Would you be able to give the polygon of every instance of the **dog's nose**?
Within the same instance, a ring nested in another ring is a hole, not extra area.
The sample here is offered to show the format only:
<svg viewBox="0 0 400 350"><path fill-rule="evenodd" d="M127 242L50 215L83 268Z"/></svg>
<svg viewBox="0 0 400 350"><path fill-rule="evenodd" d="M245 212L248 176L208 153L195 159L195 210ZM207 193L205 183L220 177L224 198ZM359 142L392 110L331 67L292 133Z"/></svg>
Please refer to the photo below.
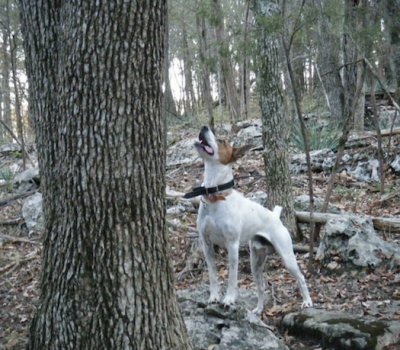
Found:
<svg viewBox="0 0 400 350"><path fill-rule="evenodd" d="M208 131L209 130L208 126L203 126L201 129L200 133L203 133Z"/></svg>

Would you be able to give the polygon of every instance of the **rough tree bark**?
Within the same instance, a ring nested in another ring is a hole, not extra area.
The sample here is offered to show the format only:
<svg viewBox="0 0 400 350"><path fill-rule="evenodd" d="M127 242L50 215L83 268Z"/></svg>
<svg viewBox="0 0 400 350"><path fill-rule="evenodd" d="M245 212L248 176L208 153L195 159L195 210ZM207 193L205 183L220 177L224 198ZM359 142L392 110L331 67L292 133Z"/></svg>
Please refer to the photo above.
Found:
<svg viewBox="0 0 400 350"><path fill-rule="evenodd" d="M400 0L386 0L385 4L387 12L387 16L386 20L390 35L390 42L392 50L392 54L390 55L391 65L393 69L394 80L396 89L396 99L398 104L400 104L400 33L400 19L398 14L398 10L400 6Z"/></svg>
<svg viewBox="0 0 400 350"><path fill-rule="evenodd" d="M293 202L292 185L288 160L288 147L290 132L290 122L288 116L283 113L284 106L281 88L280 73L279 64L282 60L282 56L279 51L279 33L273 32L268 32L269 28L266 27L267 19L280 13L279 5L274 1L260 1L254 0L253 3L254 14L256 18L258 34L257 35L258 39L257 43L258 47L257 63L258 71L258 87L260 95L260 99L261 115L263 127L263 136L264 158L268 198L268 207L272 208L276 205L281 205L284 209L282 213L282 218L292 235L297 235L297 229L295 213Z"/></svg>
<svg viewBox="0 0 400 350"><path fill-rule="evenodd" d="M175 296L172 266L170 262L168 237L165 228L165 160L163 122L161 112L162 99L161 84L164 42L166 1L75 1L71 2L20 0L27 70L30 87L30 111L35 119L38 152L41 172L45 229L40 302L31 326L28 349L147 349L191 349Z"/></svg>

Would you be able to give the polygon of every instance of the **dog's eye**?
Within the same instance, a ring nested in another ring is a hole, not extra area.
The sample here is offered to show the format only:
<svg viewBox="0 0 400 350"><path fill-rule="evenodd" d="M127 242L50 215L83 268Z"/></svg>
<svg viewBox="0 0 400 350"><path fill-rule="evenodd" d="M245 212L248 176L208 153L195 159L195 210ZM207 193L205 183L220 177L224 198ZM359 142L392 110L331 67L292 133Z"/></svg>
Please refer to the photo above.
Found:
<svg viewBox="0 0 400 350"><path fill-rule="evenodd" d="M225 140L218 140L218 141L221 145L225 145Z"/></svg>

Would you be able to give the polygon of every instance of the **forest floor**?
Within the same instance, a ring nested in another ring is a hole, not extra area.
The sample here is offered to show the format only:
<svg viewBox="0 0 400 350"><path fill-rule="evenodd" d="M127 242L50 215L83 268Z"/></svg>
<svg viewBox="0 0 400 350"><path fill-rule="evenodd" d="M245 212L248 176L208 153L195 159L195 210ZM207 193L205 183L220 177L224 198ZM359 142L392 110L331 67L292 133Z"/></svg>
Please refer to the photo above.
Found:
<svg viewBox="0 0 400 350"><path fill-rule="evenodd" d="M8 226L1 223L21 219L21 200L0 206L0 265L0 349L25 349L30 323L39 298L39 280L42 248L39 235L30 235L22 220ZM389 271L384 268L359 272L347 271L339 275L323 268L316 261L314 274L307 274L308 254L296 254L301 269L305 272L311 296L316 307L330 310L343 311L360 316L369 315L378 318L400 319L400 312L389 312L400 300L400 269ZM261 317L291 349L323 349L316 341L291 337L281 326L281 320L286 313L300 310L301 298L296 283L283 267L279 257L274 254L267 260L268 287L273 286L275 302L270 297ZM400 195L381 203L376 184L350 182L338 179L330 202L347 212L377 216L400 216ZM171 247L176 274L180 277L176 284L177 289L193 288L197 285L208 283L208 274L204 262L200 259L193 269L181 274L191 256L194 238L189 238L186 229L169 228ZM236 187L243 193L265 190L265 184L263 180L263 162L260 154L250 154L235 164ZM198 164L194 166L183 166L167 170L167 184L171 189L184 192L190 189L202 177L203 167ZM239 282L240 288L251 288L256 293L250 269L248 249L244 247L240 253ZM217 253L217 262L220 280L225 284L228 272L227 255L223 249ZM168 216L168 220L177 219L183 224L195 228L197 213L194 211ZM295 176L293 180L293 191L295 196L308 193L306 176ZM388 188L400 188L400 177L387 172L385 184ZM400 234L379 232L381 238L400 246ZM327 182L319 180L314 182L316 196L324 196ZM301 244L308 245L308 227L304 226L305 239ZM0 200L12 195L12 188L10 193L1 194ZM379 308L371 308L372 303Z"/></svg>

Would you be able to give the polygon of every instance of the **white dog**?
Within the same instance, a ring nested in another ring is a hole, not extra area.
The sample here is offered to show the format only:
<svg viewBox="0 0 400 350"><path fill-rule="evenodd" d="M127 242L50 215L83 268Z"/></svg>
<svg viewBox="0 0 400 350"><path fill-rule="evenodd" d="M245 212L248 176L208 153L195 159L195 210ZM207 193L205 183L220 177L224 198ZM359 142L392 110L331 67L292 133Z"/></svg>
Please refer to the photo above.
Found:
<svg viewBox="0 0 400 350"><path fill-rule="evenodd" d="M195 147L204 161L205 174L203 187L199 187L184 196L188 198L202 195L197 224L198 230L203 243L204 253L209 272L210 286L210 294L209 303L219 302L220 298L213 244L226 247L229 255L229 278L227 292L223 302L225 306L234 305L237 295L238 254L240 244L249 242L251 255L251 267L257 287L258 295L258 303L253 312L258 314L262 312L264 304L264 287L263 270L267 255L274 250L278 253L289 272L294 276L299 284L303 300L302 307L312 307L313 304L306 285L304 277L300 271L293 250L290 234L280 220L281 207L277 206L271 211L244 197L238 192L232 189L234 185L232 167L233 162L244 155L252 146L233 148L227 141L216 139L209 127L202 127L199 136L199 142L195 142Z"/></svg>

